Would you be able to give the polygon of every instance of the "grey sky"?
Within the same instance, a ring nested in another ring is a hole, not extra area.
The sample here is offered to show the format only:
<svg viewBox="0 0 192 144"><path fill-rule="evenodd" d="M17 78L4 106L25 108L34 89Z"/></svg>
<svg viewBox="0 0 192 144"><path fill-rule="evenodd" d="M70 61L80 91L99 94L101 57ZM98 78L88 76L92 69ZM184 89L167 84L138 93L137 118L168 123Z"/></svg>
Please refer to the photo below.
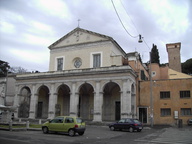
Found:
<svg viewBox="0 0 192 144"><path fill-rule="evenodd" d="M144 62L149 61L149 49L145 43L138 43L138 38L133 38L127 34L120 23L110 0L29 0L0 0L0 59L8 62L12 66L20 66L30 71L38 70L41 71L48 71L49 61L49 50L47 47L60 38L78 26L78 19L81 19L80 24L81 28L113 37L122 48L128 53L136 50L140 53ZM181 42L181 61L183 62L192 57L192 15L192 1L188 0L120 0L113 0L122 21L131 35L135 36L141 34L149 47L151 48L153 43L156 44L159 51L161 63L168 63L168 58L165 45L168 43L172 43ZM124 10L123 6L125 7L126 11Z"/></svg>

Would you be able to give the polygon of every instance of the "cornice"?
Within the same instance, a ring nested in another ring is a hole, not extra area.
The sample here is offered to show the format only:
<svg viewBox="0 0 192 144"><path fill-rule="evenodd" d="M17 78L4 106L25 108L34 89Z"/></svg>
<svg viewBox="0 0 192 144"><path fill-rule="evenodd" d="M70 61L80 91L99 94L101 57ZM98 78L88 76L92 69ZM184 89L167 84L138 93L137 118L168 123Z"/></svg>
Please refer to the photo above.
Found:
<svg viewBox="0 0 192 144"><path fill-rule="evenodd" d="M107 67L97 68L81 69L75 70L57 71L50 72L38 73L34 73L23 75L17 75L16 80L21 80L38 79L53 78L60 77L64 77L81 76L85 76L85 75L89 76L94 75L111 74L123 73L128 74L129 72L132 76L136 77L137 75L132 69L130 66L116 66L114 67Z"/></svg>
<svg viewBox="0 0 192 144"><path fill-rule="evenodd" d="M111 41L107 40L103 40L101 41L87 42L83 43L70 45L58 47L55 48L50 51L52 54L54 52L66 50L66 51L69 50L73 50L74 48L74 50L83 48L83 49L92 47L93 46L101 45L102 43L102 45L111 44Z"/></svg>

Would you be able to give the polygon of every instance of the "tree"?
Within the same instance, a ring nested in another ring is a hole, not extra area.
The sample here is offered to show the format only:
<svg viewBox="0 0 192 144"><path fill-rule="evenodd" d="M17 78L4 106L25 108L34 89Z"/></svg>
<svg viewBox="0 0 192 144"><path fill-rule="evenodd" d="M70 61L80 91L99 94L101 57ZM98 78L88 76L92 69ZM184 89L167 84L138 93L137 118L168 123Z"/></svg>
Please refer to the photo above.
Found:
<svg viewBox="0 0 192 144"><path fill-rule="evenodd" d="M188 74L190 74L191 76L192 72L192 58L185 61L185 62L181 64L182 68L182 72Z"/></svg>
<svg viewBox="0 0 192 144"><path fill-rule="evenodd" d="M27 71L28 70L21 67L11 67L9 71L9 72L14 73L18 73L16 74L22 73L26 73Z"/></svg>
<svg viewBox="0 0 192 144"><path fill-rule="evenodd" d="M153 44L153 47L151 51L151 63L156 63L160 64L160 59L159 61L160 56L159 58L159 53L156 45Z"/></svg>
<svg viewBox="0 0 192 144"><path fill-rule="evenodd" d="M4 61L0 60L0 77L6 77L9 69L10 68L9 63Z"/></svg>

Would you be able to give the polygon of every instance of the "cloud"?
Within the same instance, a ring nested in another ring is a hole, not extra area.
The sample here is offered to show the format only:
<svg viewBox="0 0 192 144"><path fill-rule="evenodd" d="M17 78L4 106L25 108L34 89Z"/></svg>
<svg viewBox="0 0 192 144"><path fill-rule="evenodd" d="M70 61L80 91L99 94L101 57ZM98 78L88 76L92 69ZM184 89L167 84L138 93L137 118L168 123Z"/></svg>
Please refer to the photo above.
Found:
<svg viewBox="0 0 192 144"><path fill-rule="evenodd" d="M112 5L111 0L64 0L32 0L28 1L24 0L16 0L12 1L4 0L0 0L0 50L1 58L9 62L13 66L22 66L27 69L34 69L42 71L48 70L49 58L49 50L47 47L60 38L78 26L78 19L81 19L80 23L80 27L95 32L107 35L113 37L126 52L138 51L143 57L143 61L145 62L149 60L149 51L152 47L152 43L156 44L159 51L161 62L164 63L168 62L168 58L166 50L166 43L170 43L181 42L182 44L181 53L182 61L191 58L192 54L189 50L192 44L191 38L192 32L192 2L189 0L184 1L176 0L137 0L133 1L129 0L113 0L120 16L127 30L133 35L142 34L146 43L138 43L138 38L133 38L127 34L120 23Z"/></svg>
<svg viewBox="0 0 192 144"><path fill-rule="evenodd" d="M65 1L61 0L39 0L34 2L36 3L36 4L38 8L43 9L41 10L47 13L47 15L51 15L64 19L68 20L69 18L70 20L70 16L71 16L68 9L67 4L66 6Z"/></svg>

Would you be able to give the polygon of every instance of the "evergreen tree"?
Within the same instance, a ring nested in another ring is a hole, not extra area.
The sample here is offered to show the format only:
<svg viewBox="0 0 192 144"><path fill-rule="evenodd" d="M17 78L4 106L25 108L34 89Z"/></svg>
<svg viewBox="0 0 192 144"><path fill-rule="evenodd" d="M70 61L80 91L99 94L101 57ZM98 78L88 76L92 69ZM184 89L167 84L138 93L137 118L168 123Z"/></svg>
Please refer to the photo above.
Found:
<svg viewBox="0 0 192 144"><path fill-rule="evenodd" d="M7 74L10 67L8 63L9 62L7 62L0 60L0 77L6 77Z"/></svg>
<svg viewBox="0 0 192 144"><path fill-rule="evenodd" d="M159 58L159 53L156 45L153 44L153 47L151 51L151 63L156 63L160 64L160 59L159 61L160 56Z"/></svg>
<svg viewBox="0 0 192 144"><path fill-rule="evenodd" d="M183 63L182 63L181 67L182 65L182 72L188 74L192 75L192 58L187 60Z"/></svg>

